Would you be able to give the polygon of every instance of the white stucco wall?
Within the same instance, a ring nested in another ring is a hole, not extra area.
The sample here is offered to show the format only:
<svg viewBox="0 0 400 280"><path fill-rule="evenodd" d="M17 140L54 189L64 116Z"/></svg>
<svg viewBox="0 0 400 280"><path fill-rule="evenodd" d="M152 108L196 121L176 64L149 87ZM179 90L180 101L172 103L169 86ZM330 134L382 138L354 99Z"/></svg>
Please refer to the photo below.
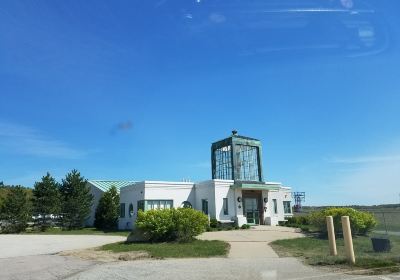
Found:
<svg viewBox="0 0 400 280"><path fill-rule="evenodd" d="M190 182L173 182L151 181L145 181L145 200L173 200L173 207L176 208L181 207L184 201L189 201L194 208L195 204L195 190L194 183Z"/></svg>
<svg viewBox="0 0 400 280"><path fill-rule="evenodd" d="M288 217L293 215L291 214L285 214L284 211L283 201L291 201L291 195L290 188L283 188L281 187L279 191L268 191L268 203L266 203L267 207L267 212L263 215L265 215L265 223L269 225L278 225L279 221L283 221ZM277 203L277 215L274 211L273 199L276 199Z"/></svg>
<svg viewBox="0 0 400 280"><path fill-rule="evenodd" d="M210 218L215 218L216 216L215 203L215 199L214 184L213 180L210 180L201 182L195 184L195 204L196 206L194 208L201 211L202 209L202 200L207 198L208 202L208 209Z"/></svg>
<svg viewBox="0 0 400 280"><path fill-rule="evenodd" d="M215 213L215 217L218 221L225 222L230 222L235 221L236 214L235 203L235 191L231 187L234 182L230 180L213 180L214 189ZM224 215L223 202L223 198L227 198L228 204L228 215Z"/></svg>
<svg viewBox="0 0 400 280"><path fill-rule="evenodd" d="M132 229L132 228L137 217L137 202L144 199L144 186L145 186L144 182L139 182L132 185L124 187L120 189L120 203L125 203L125 218L121 218L120 216L118 225L119 229L123 230L124 229ZM129 212L129 205L132 203L134 211L132 217L130 217Z"/></svg>

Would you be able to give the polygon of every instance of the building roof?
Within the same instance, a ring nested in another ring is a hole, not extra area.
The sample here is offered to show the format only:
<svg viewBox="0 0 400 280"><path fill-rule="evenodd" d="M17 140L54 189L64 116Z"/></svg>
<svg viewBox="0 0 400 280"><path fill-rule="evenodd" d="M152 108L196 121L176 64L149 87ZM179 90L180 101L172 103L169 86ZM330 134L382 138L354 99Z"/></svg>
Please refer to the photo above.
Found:
<svg viewBox="0 0 400 280"><path fill-rule="evenodd" d="M245 136L237 135L233 135L231 136L230 137L242 139L248 140L259 141L261 140Z"/></svg>
<svg viewBox="0 0 400 280"><path fill-rule="evenodd" d="M239 135L238 136L237 131L232 131L232 134L228 137L218 141L212 143L212 147L217 147L222 145L226 145L234 143L247 142L253 142L253 144L257 145L261 145L261 141L258 139L253 138L245 136Z"/></svg>
<svg viewBox="0 0 400 280"><path fill-rule="evenodd" d="M107 191L113 186L115 186L119 193L120 188L125 187L129 185L136 183L136 181L128 181L110 180L88 180L88 184L89 183L103 191Z"/></svg>

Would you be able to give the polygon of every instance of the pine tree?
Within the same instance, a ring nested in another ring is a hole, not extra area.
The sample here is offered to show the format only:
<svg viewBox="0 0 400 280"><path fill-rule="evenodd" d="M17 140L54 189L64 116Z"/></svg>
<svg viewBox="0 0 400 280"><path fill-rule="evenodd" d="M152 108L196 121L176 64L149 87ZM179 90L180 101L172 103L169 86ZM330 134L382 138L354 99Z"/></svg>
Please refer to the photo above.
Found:
<svg viewBox="0 0 400 280"><path fill-rule="evenodd" d="M99 203L96 210L94 224L96 228L106 230L116 229L118 221L119 215L119 195L115 186L112 186L108 191L104 193L102 197L100 198Z"/></svg>
<svg viewBox="0 0 400 280"><path fill-rule="evenodd" d="M93 200L93 196L90 192L90 189L87 185L87 180L84 179L77 170L73 170L67 174L61 185L60 190L62 202L62 221L63 227L70 229L81 228L84 226L85 219L89 216L90 212L90 208L92 204Z"/></svg>
<svg viewBox="0 0 400 280"><path fill-rule="evenodd" d="M26 229L28 221L32 220L31 219L31 205L29 197L27 191L23 187L19 186L11 187L4 201L0 214L0 220L5 221L3 231L9 233L18 233L23 231Z"/></svg>
<svg viewBox="0 0 400 280"><path fill-rule="evenodd" d="M61 208L61 202L60 198L59 185L51 175L47 172L46 176L43 176L41 181L35 183L33 193L33 211L35 215L40 215L40 219L38 219L38 224L43 231L50 226L49 215L59 215Z"/></svg>

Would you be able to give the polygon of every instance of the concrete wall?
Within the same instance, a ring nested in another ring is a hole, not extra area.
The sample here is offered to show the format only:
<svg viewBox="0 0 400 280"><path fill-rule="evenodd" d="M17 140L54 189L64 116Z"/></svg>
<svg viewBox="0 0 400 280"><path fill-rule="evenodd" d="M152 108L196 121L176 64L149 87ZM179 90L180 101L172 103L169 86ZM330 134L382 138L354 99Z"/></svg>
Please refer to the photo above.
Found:
<svg viewBox="0 0 400 280"><path fill-rule="evenodd" d="M210 181L206 181L200 182L195 184L195 193L196 191L195 200L195 204L196 206L194 208L201 211L202 209L202 200L207 198L208 202L209 214L210 218L215 218L216 216L215 202L214 181L212 180L208 180Z"/></svg>
<svg viewBox="0 0 400 280"><path fill-rule="evenodd" d="M188 182L167 182L149 181L145 181L145 200L173 200L173 207L176 208L181 207L184 201L189 201L195 208L195 190L194 183Z"/></svg>
<svg viewBox="0 0 400 280"><path fill-rule="evenodd" d="M283 201L291 201L291 193L289 188L280 188L280 190L278 191L268 191L267 196L268 197L268 201L266 204L267 210L264 214L265 222L268 225L278 225L279 221L283 221L288 217L292 216L292 214L285 214L284 211ZM273 199L276 199L277 203L277 213L274 213L274 210ZM264 197L264 192L263 195Z"/></svg>
<svg viewBox="0 0 400 280"><path fill-rule="evenodd" d="M125 203L125 218L119 218L119 229L131 229L134 227L137 216L138 209L137 206L137 202L141 200L172 200L175 208L181 207L184 201L189 201L194 208L196 202L195 197L194 183L186 182L173 182L151 181L145 181L143 182L139 182L129 186L120 189L120 203ZM129 215L129 205L132 203L134 211L132 216Z"/></svg>
<svg viewBox="0 0 400 280"><path fill-rule="evenodd" d="M120 216L118 226L120 230L127 229L132 229L135 221L136 221L138 209L137 208L137 202L144 199L144 189L145 185L144 182L139 182L132 185L124 187L120 189L120 203L125 203L125 218L121 218ZM134 209L132 217L130 216L129 209L129 204L132 204Z"/></svg>
<svg viewBox="0 0 400 280"><path fill-rule="evenodd" d="M213 180L214 190L215 212L215 217L218 221L225 222L230 222L235 221L236 217L236 212L235 205L236 207L235 199L235 195L234 190L229 187L235 182L228 180ZM224 215L223 202L223 198L227 198L228 204L228 215Z"/></svg>

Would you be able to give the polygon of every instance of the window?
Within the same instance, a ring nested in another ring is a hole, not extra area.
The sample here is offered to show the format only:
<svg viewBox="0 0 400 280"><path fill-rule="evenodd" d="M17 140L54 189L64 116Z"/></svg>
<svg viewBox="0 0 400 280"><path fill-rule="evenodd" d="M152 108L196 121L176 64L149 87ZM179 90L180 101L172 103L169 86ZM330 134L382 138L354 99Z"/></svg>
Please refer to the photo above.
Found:
<svg viewBox="0 0 400 280"><path fill-rule="evenodd" d="M144 204L145 206L144 201L145 200L141 200L137 202L137 211L141 210L144 211L145 209Z"/></svg>
<svg viewBox="0 0 400 280"><path fill-rule="evenodd" d="M128 213L129 211L129 217L132 217L134 213L133 205L134 204L130 203Z"/></svg>
<svg viewBox="0 0 400 280"><path fill-rule="evenodd" d="M173 200L140 200L142 201L138 201L138 211L141 210L143 211L155 209L169 209L173 207Z"/></svg>
<svg viewBox="0 0 400 280"><path fill-rule="evenodd" d="M239 172L238 171L239 180L248 181L259 181L260 179L259 173L258 154L258 147L245 145L237 145L236 153L236 160L238 164Z"/></svg>
<svg viewBox="0 0 400 280"><path fill-rule="evenodd" d="M125 203L121 203L120 206L120 217L123 218L125 217Z"/></svg>
<svg viewBox="0 0 400 280"><path fill-rule="evenodd" d="M284 208L284 212L285 214L289 214L292 213L291 208L291 202L289 201L284 201L283 204Z"/></svg>
<svg viewBox="0 0 400 280"><path fill-rule="evenodd" d="M218 179L222 179L229 180L233 179L232 174L232 161L231 146L229 145L215 150L214 152L215 164L215 171L214 178Z"/></svg>
<svg viewBox="0 0 400 280"><path fill-rule="evenodd" d="M204 214L208 215L208 200L206 199L202 199L202 210Z"/></svg>
<svg viewBox="0 0 400 280"><path fill-rule="evenodd" d="M227 198L223 198L223 211L224 215L228 215L229 214L228 211L228 200Z"/></svg>
<svg viewBox="0 0 400 280"><path fill-rule="evenodd" d="M277 214L278 213L277 206L277 200L276 199L272 199L273 204L274 214Z"/></svg>

